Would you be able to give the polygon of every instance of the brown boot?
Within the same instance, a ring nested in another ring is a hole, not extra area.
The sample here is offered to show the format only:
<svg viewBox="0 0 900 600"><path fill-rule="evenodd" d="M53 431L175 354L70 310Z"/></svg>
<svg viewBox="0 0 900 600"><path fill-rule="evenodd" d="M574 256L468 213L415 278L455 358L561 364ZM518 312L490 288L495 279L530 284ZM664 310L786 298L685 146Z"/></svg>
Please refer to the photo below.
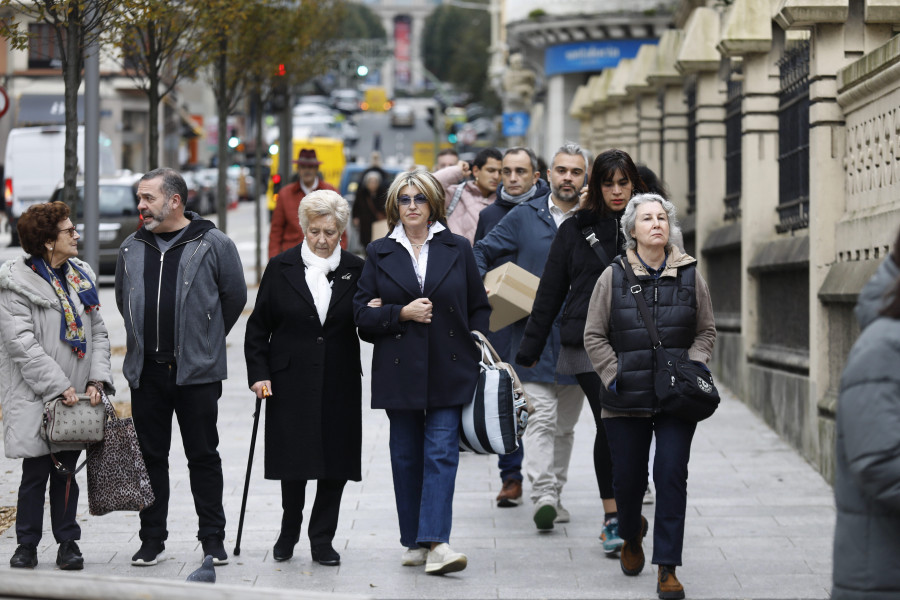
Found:
<svg viewBox="0 0 900 600"><path fill-rule="evenodd" d="M645 563L645 559L642 544L643 539L646 535L648 530L648 523L645 517L641 516L641 528L640 535L636 538L632 540L626 540L623 545L620 552L620 566L624 574L631 576L637 576L642 570Z"/></svg>
<svg viewBox="0 0 900 600"><path fill-rule="evenodd" d="M498 507L512 507L517 506L522 503L522 484L520 480L511 478L504 482L501 490L496 499Z"/></svg>
<svg viewBox="0 0 900 600"><path fill-rule="evenodd" d="M659 565L657 590L658 596L661 600L680 600L685 598L684 588L677 578L675 573L676 567L668 565Z"/></svg>

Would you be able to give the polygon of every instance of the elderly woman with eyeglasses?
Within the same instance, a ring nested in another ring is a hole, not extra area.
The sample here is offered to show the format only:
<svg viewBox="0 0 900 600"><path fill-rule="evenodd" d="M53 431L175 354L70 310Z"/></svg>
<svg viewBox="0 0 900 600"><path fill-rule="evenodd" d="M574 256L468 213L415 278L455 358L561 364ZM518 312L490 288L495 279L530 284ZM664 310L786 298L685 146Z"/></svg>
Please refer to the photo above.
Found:
<svg viewBox="0 0 900 600"><path fill-rule="evenodd" d="M649 450L653 434L656 438L653 477L657 492L653 533L653 564L658 565L657 591L660 599L684 599L684 589L674 573L681 564L686 510L688 463L696 424L660 411L654 387L654 350L620 260L614 260L598 279L589 304L584 333L584 348L609 393L601 395L601 414L612 456L614 492L618 510L619 533L624 542L620 552L620 567L625 575L637 576L645 565L642 541L648 530L648 520L641 515L643 497L647 486ZM682 252L671 240L679 233L674 205L657 194L640 194L631 198L621 218L621 230L624 235L627 260L641 284L643 297L653 315L663 346L670 352L704 365L709 361L717 335L708 287L696 266L696 259Z"/></svg>
<svg viewBox="0 0 900 600"><path fill-rule="evenodd" d="M486 331L491 309L467 238L451 233L444 224L444 192L435 178L422 169L398 175L388 191L385 209L391 234L370 244L354 304L361 338L374 344L372 371L372 408L386 409L390 424L390 450L401 543L406 549L400 561L405 566L425 565L425 572L434 575L460 571L467 566L467 557L448 546L452 519L452 504L459 456L458 441L462 405L471 401L479 373L479 356L469 330Z"/></svg>
<svg viewBox="0 0 900 600"><path fill-rule="evenodd" d="M63 470L55 468L54 458L68 471L74 471L83 444L49 445L40 435L44 403L61 396L65 405L75 405L78 393L88 394L92 405L100 403L102 389L112 391L109 341L106 327L98 311L100 305L94 274L89 265L77 259L79 234L69 217L69 207L60 201L33 205L19 219L17 228L25 256L8 261L0 267L0 398L2 404L5 454L9 458L22 458L22 478L18 493L16 528L18 546L9 562L12 568L34 568L38 562L38 548L42 535L45 494L48 478L52 534L59 545L56 560L57 568L64 570L81 570L84 562L77 542L82 532L75 518L80 489L74 477L68 482Z"/></svg>

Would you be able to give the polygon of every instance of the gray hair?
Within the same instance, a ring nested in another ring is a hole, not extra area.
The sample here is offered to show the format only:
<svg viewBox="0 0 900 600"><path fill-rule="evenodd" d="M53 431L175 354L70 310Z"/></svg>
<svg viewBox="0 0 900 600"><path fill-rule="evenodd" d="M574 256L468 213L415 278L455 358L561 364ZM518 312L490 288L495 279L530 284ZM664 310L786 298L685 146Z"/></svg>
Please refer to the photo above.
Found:
<svg viewBox="0 0 900 600"><path fill-rule="evenodd" d="M300 225L305 235L311 219L322 216L333 216L337 226L341 233L346 229L350 214L350 210L348 202L336 192L331 190L317 190L305 195L300 203L298 214Z"/></svg>
<svg viewBox="0 0 900 600"><path fill-rule="evenodd" d="M372 170L367 172L363 178L363 184L370 180L376 180L379 185L382 181L382 176L377 170Z"/></svg>
<svg viewBox="0 0 900 600"><path fill-rule="evenodd" d="M585 171L586 173L591 164L590 153L578 144L573 142L567 142L559 148L553 156L551 162L551 167L553 164L557 156L561 154L570 155L581 155L585 162Z"/></svg>
<svg viewBox="0 0 900 600"><path fill-rule="evenodd" d="M682 240L681 228L678 224L675 205L656 193L636 194L631 198L621 218L620 225L625 238L626 249L636 249L637 243L632 234L636 224L636 215L637 207L648 202L658 202L666 212L669 225L669 236L666 245L667 249L672 247L674 240Z"/></svg>
<svg viewBox="0 0 900 600"><path fill-rule="evenodd" d="M172 168L164 167L160 167L144 174L140 179L141 182L150 181L161 178L160 190L164 195L167 201L177 194L180 198L180 207L183 211L188 198L188 189L185 181L181 174Z"/></svg>

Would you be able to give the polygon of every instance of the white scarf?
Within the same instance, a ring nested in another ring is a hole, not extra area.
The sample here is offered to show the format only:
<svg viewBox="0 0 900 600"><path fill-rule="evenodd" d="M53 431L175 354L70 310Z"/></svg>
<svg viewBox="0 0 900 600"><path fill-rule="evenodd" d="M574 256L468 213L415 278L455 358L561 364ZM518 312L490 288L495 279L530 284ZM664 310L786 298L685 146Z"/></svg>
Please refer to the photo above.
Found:
<svg viewBox="0 0 900 600"><path fill-rule="evenodd" d="M339 244L328 258L324 258L317 256L304 240L301 249L302 260L306 268L305 279L314 301L321 324L324 324L329 306L332 292L331 285L327 278L327 274L335 270L339 266L341 255L341 248Z"/></svg>

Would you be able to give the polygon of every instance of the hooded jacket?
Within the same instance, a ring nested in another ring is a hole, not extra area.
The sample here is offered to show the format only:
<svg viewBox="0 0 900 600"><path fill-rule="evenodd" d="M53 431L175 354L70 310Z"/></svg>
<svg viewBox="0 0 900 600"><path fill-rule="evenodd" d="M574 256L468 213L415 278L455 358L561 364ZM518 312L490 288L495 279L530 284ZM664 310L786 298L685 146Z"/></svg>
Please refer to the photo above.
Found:
<svg viewBox="0 0 900 600"><path fill-rule="evenodd" d="M441 183L445 193L445 206L449 210L453 198L459 187L463 185L463 190L454 211L447 218L447 225L451 232L464 237L469 241L470 245L474 244L475 231L479 220L479 214L487 207L491 206L497 198L496 191L485 198L480 189L473 180L463 180L462 168L458 165L453 165L440 170L434 173L435 178Z"/></svg>
<svg viewBox="0 0 900 600"><path fill-rule="evenodd" d="M227 367L225 338L246 305L247 290L241 261L234 242L211 223L190 211L184 215L191 220L188 229L175 246L183 246L177 270L175 334L175 359L178 367L176 385L187 385L217 382L227 378ZM158 298L146 298L144 282L144 265L147 245L159 252L152 240L153 235L142 227L124 241L120 248L117 262L115 288L117 306L125 321L127 349L122 371L131 388L138 389L144 361L144 321L147 302L157 302Z"/></svg>
<svg viewBox="0 0 900 600"><path fill-rule="evenodd" d="M70 294L73 307L82 320L87 344L84 358L78 358L69 345L60 340L61 304L54 290L45 280L26 264L24 256L6 262L0 268L0 400L2 404L5 454L9 458L25 458L47 455L51 450L39 434L44 403L60 395L71 386L79 393L84 393L88 381L102 382L107 393L114 394L110 363L110 348L107 329L98 310L86 311L77 294ZM84 449L84 444L54 445L53 451ZM76 259L72 259L94 282L95 276L88 264Z"/></svg>
<svg viewBox="0 0 900 600"><path fill-rule="evenodd" d="M837 600L886 600L900 597L900 572L897 568L897 558L900 554L900 392L900 372L896 369L900 359L900 320L879 316L886 295L898 280L890 275L899 269L889 256L859 296L856 312L862 332L850 352L841 380L836 423L836 469L834 486L837 514L834 541L834 555L832 599Z"/></svg>

